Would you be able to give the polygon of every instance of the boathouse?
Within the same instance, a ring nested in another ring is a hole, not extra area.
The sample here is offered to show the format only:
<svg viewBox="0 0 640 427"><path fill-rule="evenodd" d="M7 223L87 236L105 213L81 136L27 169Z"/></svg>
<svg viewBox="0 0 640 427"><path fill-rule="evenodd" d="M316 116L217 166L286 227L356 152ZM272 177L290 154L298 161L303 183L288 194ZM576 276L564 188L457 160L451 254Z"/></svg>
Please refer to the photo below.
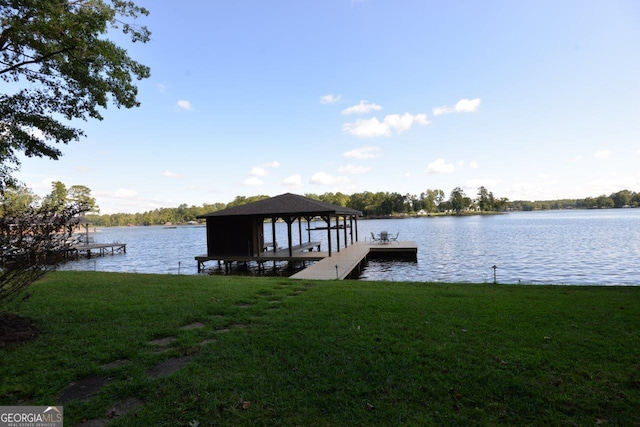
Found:
<svg viewBox="0 0 640 427"><path fill-rule="evenodd" d="M357 218L363 214L359 211L290 193L281 195L247 204L233 207L203 215L197 218L206 220L207 246L207 255L196 257L199 272L206 261L214 260L227 263L238 261L256 261L260 264L266 261L290 261L318 260L332 255L332 248L339 252L341 247L345 248L358 241ZM276 225L277 221L284 221L287 226L286 247L279 247L277 242ZM320 242L312 241L311 232L317 230L326 231L327 252L321 254ZM272 241L265 241L264 230L264 222L270 222L272 229ZM296 223L298 228L298 241L294 242L292 230ZM306 241L303 241L303 222L306 227ZM311 223L318 224L318 218L321 225L312 227Z"/></svg>

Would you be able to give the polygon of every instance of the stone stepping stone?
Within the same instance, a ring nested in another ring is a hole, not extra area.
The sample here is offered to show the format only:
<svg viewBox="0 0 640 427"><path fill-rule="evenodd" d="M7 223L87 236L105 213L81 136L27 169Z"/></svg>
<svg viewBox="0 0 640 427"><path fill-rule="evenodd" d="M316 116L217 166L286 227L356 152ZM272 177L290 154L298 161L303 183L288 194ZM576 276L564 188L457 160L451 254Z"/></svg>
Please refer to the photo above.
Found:
<svg viewBox="0 0 640 427"><path fill-rule="evenodd" d="M230 329L228 328L220 328L222 329L218 329L213 332L217 334L222 333L226 333L230 332Z"/></svg>
<svg viewBox="0 0 640 427"><path fill-rule="evenodd" d="M86 400L98 393L102 387L106 385L111 379L107 377L88 377L72 383L58 394L57 400L63 403L73 399L82 400Z"/></svg>
<svg viewBox="0 0 640 427"><path fill-rule="evenodd" d="M235 305L240 308L249 308L253 306L255 304L251 303L239 303Z"/></svg>
<svg viewBox="0 0 640 427"><path fill-rule="evenodd" d="M116 369L126 365L130 363L130 360L126 359L119 359L112 362L110 362L101 366L102 369L108 369L106 370L112 369Z"/></svg>
<svg viewBox="0 0 640 427"><path fill-rule="evenodd" d="M176 358L171 358L163 361L157 364L151 368L147 371L147 375L151 378L155 379L165 377L170 375L176 371L180 369L190 362L191 357L187 356Z"/></svg>
<svg viewBox="0 0 640 427"><path fill-rule="evenodd" d="M190 330L203 328L205 326L203 323L199 322L195 322L184 326L179 329L181 330Z"/></svg>
<svg viewBox="0 0 640 427"><path fill-rule="evenodd" d="M206 339L200 342L199 345L202 346L203 346L214 343L217 341L215 338L209 338L211 339Z"/></svg>
<svg viewBox="0 0 640 427"><path fill-rule="evenodd" d="M173 342L177 340L177 338L173 337L164 337L166 338L162 338L149 341L149 344L157 346L167 346Z"/></svg>

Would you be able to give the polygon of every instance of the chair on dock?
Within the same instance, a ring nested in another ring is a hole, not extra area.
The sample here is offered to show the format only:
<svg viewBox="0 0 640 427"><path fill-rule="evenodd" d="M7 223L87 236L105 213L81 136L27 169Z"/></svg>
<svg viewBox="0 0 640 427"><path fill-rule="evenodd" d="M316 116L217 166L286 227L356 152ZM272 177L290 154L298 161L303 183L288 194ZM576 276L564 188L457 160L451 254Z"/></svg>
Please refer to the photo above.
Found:
<svg viewBox="0 0 640 427"><path fill-rule="evenodd" d="M378 242L381 240L378 238L376 238L373 232L371 232L371 236L372 242Z"/></svg>
<svg viewBox="0 0 640 427"><path fill-rule="evenodd" d="M398 242L399 233L398 231L395 237L391 236L389 237L389 241L392 242Z"/></svg>

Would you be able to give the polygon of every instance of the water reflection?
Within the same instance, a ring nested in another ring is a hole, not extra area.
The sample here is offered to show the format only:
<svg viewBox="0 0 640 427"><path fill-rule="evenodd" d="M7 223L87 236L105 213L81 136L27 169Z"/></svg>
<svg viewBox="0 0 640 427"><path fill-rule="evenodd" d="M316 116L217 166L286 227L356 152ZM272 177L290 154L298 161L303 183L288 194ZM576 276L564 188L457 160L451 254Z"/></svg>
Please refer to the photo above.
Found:
<svg viewBox="0 0 640 427"><path fill-rule="evenodd" d="M418 281L493 283L493 265L498 265L497 276L499 283L556 284L617 284L640 285L640 209L609 210L533 212L493 216L419 218L384 220L359 220L358 227L360 240L368 240L371 233L377 234L384 229L401 240L412 240L418 244L418 262L383 260L370 261L360 277L364 280ZM193 257L206 253L206 228L185 226L172 229L160 227L133 227L105 228L94 236L97 242L127 242L127 254L74 261L63 267L67 269L134 272L145 273L197 274L197 265ZM286 225L279 222L276 226L276 239L281 247L286 245ZM326 232L312 232L312 240L321 242L322 250L327 250ZM287 275L286 267L282 266L272 272L276 275ZM265 224L265 239L270 240L271 224ZM298 226L292 228L294 242L298 243ZM302 225L303 241L307 239L306 225ZM250 266L245 274L256 274Z"/></svg>

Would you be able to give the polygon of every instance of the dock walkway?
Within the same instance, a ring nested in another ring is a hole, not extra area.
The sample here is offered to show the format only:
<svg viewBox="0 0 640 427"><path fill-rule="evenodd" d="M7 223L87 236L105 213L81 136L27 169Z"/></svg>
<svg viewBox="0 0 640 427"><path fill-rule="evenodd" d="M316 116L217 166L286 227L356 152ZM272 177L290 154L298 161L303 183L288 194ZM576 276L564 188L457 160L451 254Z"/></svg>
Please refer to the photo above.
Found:
<svg viewBox="0 0 640 427"><path fill-rule="evenodd" d="M338 252L334 252L331 257L327 257L291 276L292 279L320 280L340 280L352 277L357 277L366 264L368 257L372 254L398 254L396 255L408 254L415 257L417 253L417 244L412 241L403 241L398 243L382 244L367 242L357 242L343 249Z"/></svg>
<svg viewBox="0 0 640 427"><path fill-rule="evenodd" d="M90 243L88 244L82 244L74 245L71 249L72 254L77 258L79 255L83 254L90 258L91 258L93 254L92 251L96 250L98 256L103 256L109 253L113 254L123 252L121 253L126 253L126 243Z"/></svg>

